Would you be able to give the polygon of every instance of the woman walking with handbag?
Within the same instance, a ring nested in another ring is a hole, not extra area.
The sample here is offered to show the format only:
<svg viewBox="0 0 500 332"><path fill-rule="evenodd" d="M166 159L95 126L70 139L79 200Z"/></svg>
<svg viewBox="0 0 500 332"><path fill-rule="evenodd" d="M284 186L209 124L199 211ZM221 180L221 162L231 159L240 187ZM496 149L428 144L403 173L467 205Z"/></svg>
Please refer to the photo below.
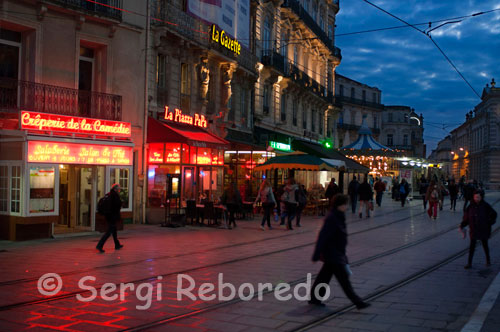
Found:
<svg viewBox="0 0 500 332"><path fill-rule="evenodd" d="M264 226L267 219L267 224L269 229L272 229L270 221L271 219L271 214L273 210L276 205L276 201L273 192L272 188L267 179L265 179L262 183L259 190L258 194L254 203L254 208L259 200L262 204L263 212L263 216L261 226L261 230L265 230Z"/></svg>

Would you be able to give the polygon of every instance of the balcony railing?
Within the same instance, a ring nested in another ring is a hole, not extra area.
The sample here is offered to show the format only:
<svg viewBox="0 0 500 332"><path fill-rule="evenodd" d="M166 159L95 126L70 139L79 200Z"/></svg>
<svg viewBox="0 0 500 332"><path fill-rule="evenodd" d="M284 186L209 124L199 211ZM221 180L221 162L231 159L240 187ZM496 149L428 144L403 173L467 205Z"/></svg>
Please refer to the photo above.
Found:
<svg viewBox="0 0 500 332"><path fill-rule="evenodd" d="M22 110L44 113L48 113L73 116L78 116L120 121L122 118L122 96L116 95L68 88L25 81L16 80L5 78L0 78L0 110L4 111L15 112Z"/></svg>
<svg viewBox="0 0 500 332"><path fill-rule="evenodd" d="M336 95L336 97L340 102L344 103L348 103L365 106L382 109L384 108L384 105L379 103L370 102L363 100L349 97L345 96Z"/></svg>
<svg viewBox="0 0 500 332"><path fill-rule="evenodd" d="M238 62L239 65L257 75L256 65L258 58L242 45L239 56L225 48L219 43L210 42L210 30L211 26L204 22L190 15L171 4L164 1L154 1L152 12L153 12L152 24L159 26L164 26L175 33L187 40L192 41L208 49L213 49L226 56Z"/></svg>
<svg viewBox="0 0 500 332"><path fill-rule="evenodd" d="M300 20L304 22L313 33L328 47L335 57L341 60L341 50L337 47L335 47L333 41L329 38L327 34L316 22L303 7L298 0L284 0L284 2L282 5L283 8L289 8L292 12L296 14Z"/></svg>
<svg viewBox="0 0 500 332"><path fill-rule="evenodd" d="M337 128L340 129L349 130L353 130L358 131L360 128L360 126L358 125L349 124L345 123L339 123L341 122L337 123ZM376 135L379 134L380 134L380 128L370 128L371 132Z"/></svg>
<svg viewBox="0 0 500 332"><path fill-rule="evenodd" d="M52 3L58 5L62 6L67 9L72 9L86 12L92 15L102 16L106 17L120 21L122 20L122 0L101 0L94 2L83 0L44 0L44 2Z"/></svg>

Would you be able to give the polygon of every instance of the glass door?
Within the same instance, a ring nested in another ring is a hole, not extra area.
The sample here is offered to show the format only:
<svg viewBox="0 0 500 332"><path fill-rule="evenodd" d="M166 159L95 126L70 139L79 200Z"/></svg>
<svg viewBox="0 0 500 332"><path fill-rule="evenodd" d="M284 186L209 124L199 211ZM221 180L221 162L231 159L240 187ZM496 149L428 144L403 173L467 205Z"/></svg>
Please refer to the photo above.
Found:
<svg viewBox="0 0 500 332"><path fill-rule="evenodd" d="M93 225L94 215L94 208L93 199L95 188L93 185L94 179L94 173L95 169L92 167L75 166L76 176L76 228L91 229Z"/></svg>
<svg viewBox="0 0 500 332"><path fill-rule="evenodd" d="M184 166L183 168L182 175L182 201L184 202L188 200L195 200L196 198L196 189L195 172L195 168L193 167L188 167Z"/></svg>

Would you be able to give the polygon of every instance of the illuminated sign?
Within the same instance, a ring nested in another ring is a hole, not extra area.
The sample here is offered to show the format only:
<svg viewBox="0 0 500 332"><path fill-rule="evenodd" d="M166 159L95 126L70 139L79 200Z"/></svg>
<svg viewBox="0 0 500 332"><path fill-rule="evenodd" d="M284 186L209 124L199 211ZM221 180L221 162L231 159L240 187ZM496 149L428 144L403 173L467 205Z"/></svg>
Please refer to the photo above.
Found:
<svg viewBox="0 0 500 332"><path fill-rule="evenodd" d="M163 163L164 149L164 145L162 144L150 144L149 149L149 162L152 163Z"/></svg>
<svg viewBox="0 0 500 332"><path fill-rule="evenodd" d="M282 143L273 141L269 141L269 145L273 148L277 150L288 152L292 151L291 149L291 145L289 144Z"/></svg>
<svg viewBox="0 0 500 332"><path fill-rule="evenodd" d="M78 133L94 135L100 135L126 137L131 137L131 124L126 122L115 121L78 117L58 115L53 114L22 111L20 124L22 129L42 131L54 131L72 133Z"/></svg>
<svg viewBox="0 0 500 332"><path fill-rule="evenodd" d="M164 119L167 120L180 123L188 124L204 128L208 127L207 126L207 121L204 115L200 115L195 112L194 117L189 115L183 114L180 109L175 109L173 112L169 111L169 107L165 105L165 112Z"/></svg>
<svg viewBox="0 0 500 332"><path fill-rule="evenodd" d="M28 162L44 163L77 164L106 165L132 165L132 161L133 151L132 147L100 145L82 144L56 142L28 141Z"/></svg>
<svg viewBox="0 0 500 332"><path fill-rule="evenodd" d="M326 149L330 149L333 148L333 144L332 141L331 141L327 139L325 139L322 143L322 144Z"/></svg>
<svg viewBox="0 0 500 332"><path fill-rule="evenodd" d="M240 55L241 49L241 44L235 39L230 38L224 30L218 30L215 25L212 25L211 32L211 40L214 42L219 43L224 47L238 55Z"/></svg>

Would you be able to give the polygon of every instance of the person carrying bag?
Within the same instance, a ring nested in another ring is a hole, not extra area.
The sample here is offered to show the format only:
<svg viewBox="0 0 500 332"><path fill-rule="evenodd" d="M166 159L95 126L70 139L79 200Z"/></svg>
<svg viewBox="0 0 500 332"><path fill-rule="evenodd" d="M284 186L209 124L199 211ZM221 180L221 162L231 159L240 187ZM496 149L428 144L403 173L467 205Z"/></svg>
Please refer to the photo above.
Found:
<svg viewBox="0 0 500 332"><path fill-rule="evenodd" d="M262 203L263 212L263 216L261 226L261 230L265 230L264 226L267 219L268 229L272 229L270 221L271 219L271 214L276 206L276 200L274 196L272 188L269 183L269 182L266 178L262 183L259 190L258 194L254 203L254 208L259 201Z"/></svg>

